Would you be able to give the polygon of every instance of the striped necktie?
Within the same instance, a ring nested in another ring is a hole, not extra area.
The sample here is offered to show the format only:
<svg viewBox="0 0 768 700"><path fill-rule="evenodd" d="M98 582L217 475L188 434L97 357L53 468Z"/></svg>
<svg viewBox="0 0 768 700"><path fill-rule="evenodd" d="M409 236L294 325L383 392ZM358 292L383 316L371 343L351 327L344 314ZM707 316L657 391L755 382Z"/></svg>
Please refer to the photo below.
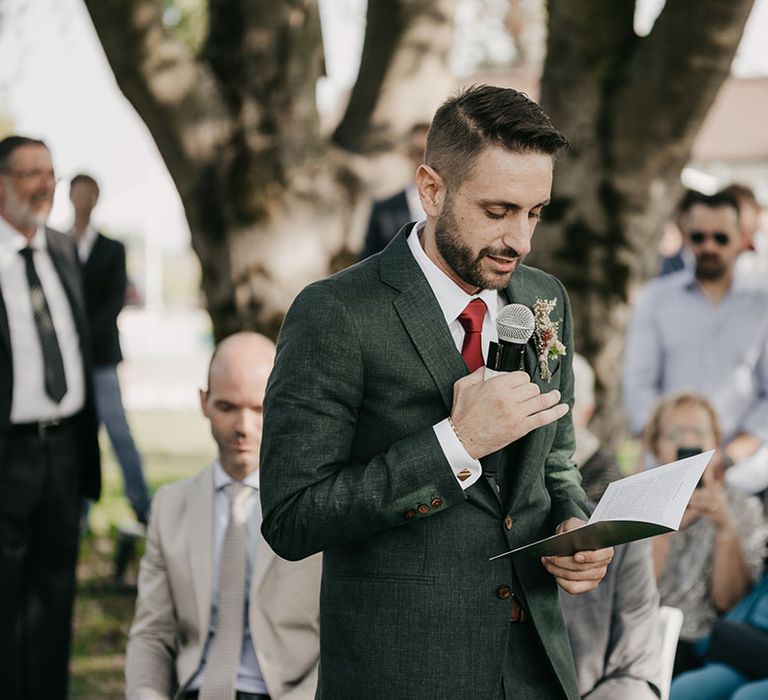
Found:
<svg viewBox="0 0 768 700"><path fill-rule="evenodd" d="M39 278L35 266L33 256L34 250L31 246L27 246L19 252L24 259L34 321L41 346L44 368L44 385L46 393L55 403L59 404L67 392L67 382L61 352L49 307Z"/></svg>

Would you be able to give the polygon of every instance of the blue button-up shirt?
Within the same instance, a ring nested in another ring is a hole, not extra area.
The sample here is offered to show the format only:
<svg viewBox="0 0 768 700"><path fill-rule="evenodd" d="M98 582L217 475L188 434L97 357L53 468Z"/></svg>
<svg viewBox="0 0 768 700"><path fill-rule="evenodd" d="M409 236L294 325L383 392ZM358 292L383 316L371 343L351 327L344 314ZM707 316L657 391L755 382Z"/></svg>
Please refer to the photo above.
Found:
<svg viewBox="0 0 768 700"><path fill-rule="evenodd" d="M627 337L624 366L624 397L633 433L642 432L656 402L670 392L691 391L705 396L717 410L725 442L741 433L748 433L763 441L768 441L768 291L749 287L736 280L719 304L713 304L697 285L692 270L683 271L651 281L638 299Z"/></svg>

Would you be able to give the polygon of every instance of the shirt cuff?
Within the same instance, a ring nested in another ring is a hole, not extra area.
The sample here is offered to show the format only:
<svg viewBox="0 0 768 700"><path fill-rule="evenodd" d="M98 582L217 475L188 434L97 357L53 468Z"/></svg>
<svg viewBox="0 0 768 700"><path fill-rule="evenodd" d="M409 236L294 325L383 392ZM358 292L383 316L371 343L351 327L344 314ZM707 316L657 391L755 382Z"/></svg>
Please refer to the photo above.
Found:
<svg viewBox="0 0 768 700"><path fill-rule="evenodd" d="M461 488L465 491L478 480L482 473L482 468L479 461L471 457L461 442L447 418L433 426L436 437L447 460Z"/></svg>

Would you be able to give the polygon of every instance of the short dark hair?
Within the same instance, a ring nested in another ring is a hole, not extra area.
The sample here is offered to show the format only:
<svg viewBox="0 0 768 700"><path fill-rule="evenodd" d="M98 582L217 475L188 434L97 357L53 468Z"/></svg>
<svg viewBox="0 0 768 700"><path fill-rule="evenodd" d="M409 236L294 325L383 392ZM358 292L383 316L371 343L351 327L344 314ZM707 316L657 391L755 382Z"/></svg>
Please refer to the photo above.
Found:
<svg viewBox="0 0 768 700"><path fill-rule="evenodd" d="M89 174L83 173L79 173L70 179L70 192L77 183L87 184L95 188L97 195L101 192L98 184L95 178Z"/></svg>
<svg viewBox="0 0 768 700"><path fill-rule="evenodd" d="M11 158L14 152L21 147L32 145L48 148L47 144L41 140L29 137L18 135L10 135L0 141L0 169L6 169L9 167Z"/></svg>
<svg viewBox="0 0 768 700"><path fill-rule="evenodd" d="M721 190L721 193L732 195L739 205L740 208L747 207L751 207L758 210L760 207L753 190L748 186L741 183L732 183Z"/></svg>
<svg viewBox="0 0 768 700"><path fill-rule="evenodd" d="M554 128L542 108L523 93L513 89L487 85L472 85L446 100L435 113L428 135L425 161L450 185L458 185L469 175L477 157L487 146L500 146L514 153L541 153L554 156L569 144L564 136Z"/></svg>
<svg viewBox="0 0 768 700"><path fill-rule="evenodd" d="M725 190L716 193L711 195L707 195L695 190L689 189L684 192L678 207L679 214L683 214L687 212L696 204L700 204L709 208L730 207L734 209L738 215L740 211L739 203L736 197L731 193Z"/></svg>

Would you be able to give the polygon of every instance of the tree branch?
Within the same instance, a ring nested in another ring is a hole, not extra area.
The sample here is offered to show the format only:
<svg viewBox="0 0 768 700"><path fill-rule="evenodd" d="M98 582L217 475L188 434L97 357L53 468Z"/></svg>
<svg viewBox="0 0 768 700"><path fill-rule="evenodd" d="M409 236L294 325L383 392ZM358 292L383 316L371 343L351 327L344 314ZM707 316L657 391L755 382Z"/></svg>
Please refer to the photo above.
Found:
<svg viewBox="0 0 768 700"><path fill-rule="evenodd" d="M683 164L688 155L697 131L728 72L753 4L753 0L701 0L695 3L667 2L651 33L640 41L626 72L626 77L616 95L616 117L614 125L616 132L616 161L628 166L649 149L659 150L659 144L672 144L668 157ZM646 156L655 167L662 167ZM655 109L651 119L648 109Z"/></svg>
<svg viewBox="0 0 768 700"><path fill-rule="evenodd" d="M230 137L231 117L223 105L219 89L211 72L196 60L182 43L172 37L162 24L162 7L159 0L84 0L120 88L145 121L182 196L192 187L197 173L212 160L221 143Z"/></svg>
<svg viewBox="0 0 768 700"><path fill-rule="evenodd" d="M453 29L454 0L369 0L364 48L359 71L344 117L333 135L333 141L344 149L359 153L374 153L392 149L416 121L428 121L437 105L446 97L452 85L448 69Z"/></svg>
<svg viewBox="0 0 768 700"><path fill-rule="evenodd" d="M615 72L634 43L633 24L635 0L586 0L576 3L569 0L551 0L548 4L548 47L542 80L541 103L555 124L572 122L574 109L581 115L578 123L596 128L596 121L607 81Z"/></svg>
<svg viewBox="0 0 768 700"><path fill-rule="evenodd" d="M317 0L209 0L210 30L202 55L217 77L228 104L237 116L246 147L258 159L268 156L269 163L284 171L317 154L321 142L316 104L316 85L324 70L323 48ZM280 162L276 164L274 155L280 153Z"/></svg>

